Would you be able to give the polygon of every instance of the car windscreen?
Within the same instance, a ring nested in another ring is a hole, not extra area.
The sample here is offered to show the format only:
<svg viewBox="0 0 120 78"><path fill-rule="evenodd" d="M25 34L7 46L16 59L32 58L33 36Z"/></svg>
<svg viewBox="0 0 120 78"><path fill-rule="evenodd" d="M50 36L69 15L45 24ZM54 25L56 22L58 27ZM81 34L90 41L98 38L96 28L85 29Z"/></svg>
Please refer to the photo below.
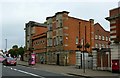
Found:
<svg viewBox="0 0 120 78"><path fill-rule="evenodd" d="M9 60L16 60L13 58L6 58Z"/></svg>

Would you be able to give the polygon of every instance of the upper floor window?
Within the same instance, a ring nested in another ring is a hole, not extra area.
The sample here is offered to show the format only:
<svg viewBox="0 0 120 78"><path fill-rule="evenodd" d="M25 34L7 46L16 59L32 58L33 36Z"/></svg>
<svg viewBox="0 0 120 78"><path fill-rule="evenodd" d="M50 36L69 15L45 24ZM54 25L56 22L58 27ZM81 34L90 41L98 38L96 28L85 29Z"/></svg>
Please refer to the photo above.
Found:
<svg viewBox="0 0 120 78"><path fill-rule="evenodd" d="M50 23L48 27L48 30L52 30L52 23Z"/></svg>
<svg viewBox="0 0 120 78"><path fill-rule="evenodd" d="M104 37L105 36L102 36L102 40L105 40Z"/></svg>
<svg viewBox="0 0 120 78"><path fill-rule="evenodd" d="M60 35L59 40L60 42L58 43L63 44L63 37L61 36Z"/></svg>
<svg viewBox="0 0 120 78"><path fill-rule="evenodd" d="M106 41L108 41L108 37L106 37Z"/></svg>
<svg viewBox="0 0 120 78"><path fill-rule="evenodd" d="M105 48L105 45L103 44L100 46L103 48Z"/></svg>
<svg viewBox="0 0 120 78"><path fill-rule="evenodd" d="M99 40L101 40L101 36L99 34Z"/></svg>
<svg viewBox="0 0 120 78"><path fill-rule="evenodd" d="M117 27L115 26L111 26L110 29L115 29Z"/></svg>
<svg viewBox="0 0 120 78"><path fill-rule="evenodd" d="M109 40L110 41L111 41L110 37Z"/></svg>
<svg viewBox="0 0 120 78"><path fill-rule="evenodd" d="M110 24L115 24L116 22L117 21L114 20L110 21Z"/></svg>
<svg viewBox="0 0 120 78"><path fill-rule="evenodd" d="M56 45L60 44L57 42L59 42L59 38L57 36L56 39Z"/></svg>
<svg viewBox="0 0 120 78"><path fill-rule="evenodd" d="M61 18L59 23L61 28L62 26L62 19Z"/></svg>
<svg viewBox="0 0 120 78"><path fill-rule="evenodd" d="M95 35L95 39L98 39L98 35Z"/></svg>
<svg viewBox="0 0 120 78"><path fill-rule="evenodd" d="M52 39L51 38L47 40L49 41L47 42L48 44L48 46L52 46Z"/></svg>
<svg viewBox="0 0 120 78"><path fill-rule="evenodd" d="M79 43L78 36L76 38L76 44L78 44Z"/></svg>
<svg viewBox="0 0 120 78"><path fill-rule="evenodd" d="M96 42L95 47L98 48L98 44Z"/></svg>
<svg viewBox="0 0 120 78"><path fill-rule="evenodd" d="M116 30L114 30L109 33L111 34L116 33Z"/></svg>

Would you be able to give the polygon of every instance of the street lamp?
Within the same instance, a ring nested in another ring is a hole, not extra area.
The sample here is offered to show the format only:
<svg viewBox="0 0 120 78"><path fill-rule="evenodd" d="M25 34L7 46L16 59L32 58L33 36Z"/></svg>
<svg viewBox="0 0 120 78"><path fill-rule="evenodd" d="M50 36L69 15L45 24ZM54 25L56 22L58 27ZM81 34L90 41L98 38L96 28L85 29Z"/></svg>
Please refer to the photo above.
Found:
<svg viewBox="0 0 120 78"><path fill-rule="evenodd" d="M5 39L5 52L7 52L7 39Z"/></svg>

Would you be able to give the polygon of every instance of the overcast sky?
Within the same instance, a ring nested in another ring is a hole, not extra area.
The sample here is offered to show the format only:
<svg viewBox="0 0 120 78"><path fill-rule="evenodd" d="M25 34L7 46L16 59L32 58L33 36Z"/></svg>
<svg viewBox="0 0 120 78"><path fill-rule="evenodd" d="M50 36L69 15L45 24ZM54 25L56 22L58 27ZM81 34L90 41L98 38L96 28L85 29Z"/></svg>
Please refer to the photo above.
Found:
<svg viewBox="0 0 120 78"><path fill-rule="evenodd" d="M70 12L69 15L70 16L86 20L93 19L95 20L95 24L97 22L101 24L105 30L108 30L108 32L110 28L109 26L109 22L104 18L109 16L109 10L114 8L118 7L118 0L105 0L107 1L102 0L98 1L92 0L86 0L82 1L78 0L65 0L67 1L62 0L58 1L54 0L49 0L51 1L47 2L43 0L30 0L26 1L22 0L2 0L0 4L0 23L1 23L0 28L0 35L2 39L0 39L0 48L4 50L5 48L5 39L7 39L7 48L10 49L13 45L24 46L24 39L25 41L24 35L25 37L24 31L25 23L29 22L30 21L34 21L42 23L46 20L46 17L51 16L53 16L56 12L61 11L68 11Z"/></svg>

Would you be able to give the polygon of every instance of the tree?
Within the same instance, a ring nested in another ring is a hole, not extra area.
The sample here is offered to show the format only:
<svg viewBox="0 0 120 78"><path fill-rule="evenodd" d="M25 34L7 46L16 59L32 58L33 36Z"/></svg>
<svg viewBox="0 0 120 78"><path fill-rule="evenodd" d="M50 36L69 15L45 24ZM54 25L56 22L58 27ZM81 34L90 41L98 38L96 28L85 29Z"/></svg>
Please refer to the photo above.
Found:
<svg viewBox="0 0 120 78"><path fill-rule="evenodd" d="M11 48L16 49L18 49L18 47L19 46L15 45Z"/></svg>
<svg viewBox="0 0 120 78"><path fill-rule="evenodd" d="M47 21L45 21L44 24L47 24Z"/></svg>
<svg viewBox="0 0 120 78"><path fill-rule="evenodd" d="M25 48L21 47L18 49L18 54L21 55L21 59L23 62L23 57L25 50Z"/></svg>
<svg viewBox="0 0 120 78"><path fill-rule="evenodd" d="M8 51L9 53L10 55L11 53L11 57L15 57L13 56L17 57L18 55L18 46L17 45L13 45L12 47L13 48Z"/></svg>
<svg viewBox="0 0 120 78"><path fill-rule="evenodd" d="M87 42L85 45L85 48L89 48L90 46L89 42L88 44Z"/></svg>
<svg viewBox="0 0 120 78"><path fill-rule="evenodd" d="M8 51L11 56L12 57L17 56L17 52L13 49L11 49Z"/></svg>

